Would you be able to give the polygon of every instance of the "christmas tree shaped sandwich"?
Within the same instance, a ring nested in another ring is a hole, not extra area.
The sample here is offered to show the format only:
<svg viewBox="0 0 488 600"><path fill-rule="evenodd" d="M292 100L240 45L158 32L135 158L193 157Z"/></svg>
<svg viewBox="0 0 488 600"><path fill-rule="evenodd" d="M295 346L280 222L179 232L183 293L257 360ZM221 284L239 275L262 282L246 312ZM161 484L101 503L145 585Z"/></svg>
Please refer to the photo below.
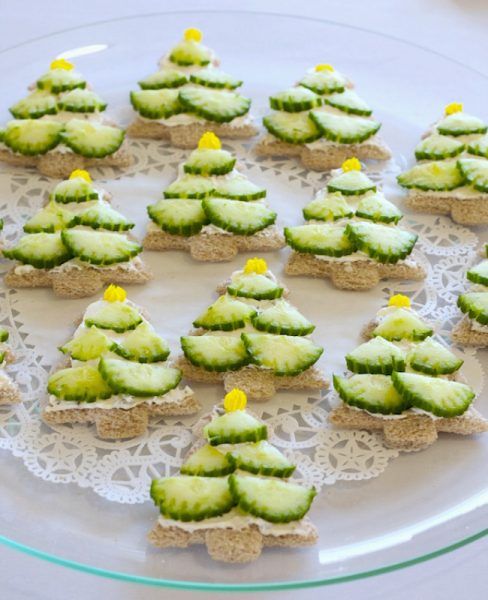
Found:
<svg viewBox="0 0 488 600"><path fill-rule="evenodd" d="M129 232L135 225L111 207L109 194L95 187L87 171L77 170L71 174L70 178L56 185L47 204L24 225L25 235L19 239L15 246L2 251L4 256L18 262L5 276L5 284L10 287L52 287L56 295L68 298L79 298L89 296L99 291L105 283L112 282L134 284L146 283L152 276L138 255L142 250L142 246L131 238Z"/></svg>
<svg viewBox="0 0 488 600"><path fill-rule="evenodd" d="M197 29L191 28L184 31L184 37L160 62L158 71L139 81L140 90L131 92L131 102L137 116L128 129L128 134L132 137L162 139L169 139L172 145L182 148L194 148L204 131L211 131L223 138L249 138L258 133L249 114L251 101L236 90L244 83L218 68L219 62L212 51L201 43L202 33Z"/></svg>
<svg viewBox="0 0 488 600"><path fill-rule="evenodd" d="M383 431L386 445L403 450L420 450L434 443L440 432L469 435L488 431L488 421L471 406L476 394L461 378L459 370L463 362L449 349L434 338L432 327L424 321L411 309L409 298L398 294L390 299L388 306L379 311L376 318L365 328L364 335L366 341L346 356L347 367L354 375L346 377L334 376L334 386L343 403L331 411L329 421L340 428L375 430Z"/></svg>
<svg viewBox="0 0 488 600"><path fill-rule="evenodd" d="M296 85L270 97L270 106L273 112L264 118L263 123L268 133L256 146L257 154L263 156L286 157L299 157L306 168L321 171L339 167L348 156L354 155L361 159L385 160L391 157L390 150L377 134L381 124L372 117L372 110L364 100L358 96L345 76L328 64L321 64L310 70L306 74Z"/></svg>
<svg viewBox="0 0 488 600"><path fill-rule="evenodd" d="M488 224L488 124L482 120L463 111L463 105L459 103L452 103L445 107L445 115L428 130L414 151L418 162L415 166L398 176L398 183L408 190L407 205L412 209L429 213L450 215L455 222L466 225Z"/></svg>
<svg viewBox="0 0 488 600"><path fill-rule="evenodd" d="M467 273L467 279L473 284L471 289L467 292L459 296L457 303L464 316L454 329L452 333L453 340L462 345L469 345L481 347L488 347L488 259L486 257L482 262L471 268ZM488 257L488 245L484 245L484 255Z"/></svg>
<svg viewBox="0 0 488 600"><path fill-rule="evenodd" d="M89 305L72 339L60 348L67 358L68 366L59 370L50 376L47 388L50 397L42 412L43 421L51 425L79 423L95 424L100 438L115 439L135 437L146 432L149 417L191 414L198 411L200 406L189 387L179 387L182 375L180 370L168 364L169 348L165 340L157 334L139 307L126 298L125 290L111 284L106 290L102 299Z"/></svg>
<svg viewBox="0 0 488 600"><path fill-rule="evenodd" d="M236 158L229 152L222 149L219 138L212 132L206 132L200 139L197 149L192 152L182 167L179 176L164 192L164 198L147 208L151 220L143 244L145 249L158 251L175 250L188 251L195 260L215 262L231 260L241 251L271 251L284 247L284 239L275 224L277 214L268 207L265 200L266 190L251 182L235 168Z"/></svg>
<svg viewBox="0 0 488 600"><path fill-rule="evenodd" d="M124 132L103 116L107 104L90 89L84 77L74 69L74 65L64 59L57 59L51 63L49 70L38 79L29 95L10 108L14 120L9 121L0 131L0 160L14 166L35 167L43 174L53 177L66 177L75 169L91 167L107 167L124 168L133 163L124 140Z"/></svg>
<svg viewBox="0 0 488 600"><path fill-rule="evenodd" d="M286 273L290 275L330 278L335 286L342 289L361 290L372 288L382 279L410 279L417 280L425 278L424 270L411 255L418 236L397 226L402 214L395 205L388 201L376 185L361 169L361 165L356 157L344 161L341 169L332 172L326 183L326 187L318 192L314 200L302 210L308 224L285 228L285 239L293 251L286 266Z"/></svg>
<svg viewBox="0 0 488 600"><path fill-rule="evenodd" d="M0 327L0 406L7 405L16 404L21 401L21 396L18 388L6 371L6 366L10 363L14 362L15 357L7 342L8 342L9 334L8 330L3 327Z"/></svg>
<svg viewBox="0 0 488 600"><path fill-rule="evenodd" d="M189 335L181 338L181 346L184 354L177 363L187 378L194 381L210 383L223 382L226 390L238 387L244 390L250 398L263 401L271 398L278 389L324 389L329 384L315 364L323 353L323 348L315 344L310 338L315 326L285 299L286 291L268 269L265 261L261 259L249 259L242 270L234 272L229 280L217 288L221 296L192 322L196 329Z"/></svg>
<svg viewBox="0 0 488 600"><path fill-rule="evenodd" d="M206 545L209 554L215 560L231 563L246 563L257 559L264 547L300 547L313 545L317 540L317 531L306 515L316 494L315 488L308 488L288 480L296 468L281 452L267 441L268 433L266 425L245 410L246 396L240 389L234 389L225 396L223 409L216 407L200 433L205 441L193 450L181 468L181 475L152 480L151 496L161 514L149 537L149 542L160 548L185 548L191 545Z"/></svg>

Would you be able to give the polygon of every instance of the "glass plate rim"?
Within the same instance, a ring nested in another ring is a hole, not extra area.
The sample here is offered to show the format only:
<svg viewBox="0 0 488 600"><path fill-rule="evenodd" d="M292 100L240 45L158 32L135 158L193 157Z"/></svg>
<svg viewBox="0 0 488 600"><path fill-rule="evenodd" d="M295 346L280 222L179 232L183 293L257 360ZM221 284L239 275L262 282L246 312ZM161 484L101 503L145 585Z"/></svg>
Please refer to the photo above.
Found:
<svg viewBox="0 0 488 600"><path fill-rule="evenodd" d="M325 586L356 581L408 568L450 553L460 548L482 539L488 535L488 528L425 554L377 568L341 576L301 581L271 582L252 584L230 584L197 582L154 578L125 573L109 569L100 568L45 552L0 535L0 544L28 555L60 566L110 579L156 587L184 590L244 592L292 590ZM456 59L445 54L424 46L387 33L375 31L370 29L333 20L271 11L220 9L204 9L188 10L160 11L95 21L55 31L45 35L35 37L20 43L0 49L0 55L36 42L73 31L111 23L126 21L136 18L147 18L172 14L239 14L268 16L322 23L363 32L382 38L386 38L439 57L478 75L484 79L488 79L488 75Z"/></svg>

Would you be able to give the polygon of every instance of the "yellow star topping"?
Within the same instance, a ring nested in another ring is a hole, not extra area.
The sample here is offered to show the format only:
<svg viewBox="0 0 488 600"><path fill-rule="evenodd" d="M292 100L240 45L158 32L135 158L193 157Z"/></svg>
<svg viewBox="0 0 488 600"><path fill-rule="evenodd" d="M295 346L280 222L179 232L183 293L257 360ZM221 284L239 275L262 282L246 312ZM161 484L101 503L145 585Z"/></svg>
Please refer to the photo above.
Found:
<svg viewBox="0 0 488 600"><path fill-rule="evenodd" d="M262 274L266 273L268 269L266 261L264 259L256 258L251 258L253 259L248 259L244 267L244 273L249 274L255 273L258 274Z"/></svg>
<svg viewBox="0 0 488 600"><path fill-rule="evenodd" d="M219 138L213 132L209 131L203 134L200 139L198 143L198 149L204 149L221 150L221 142Z"/></svg>
<svg viewBox="0 0 488 600"><path fill-rule="evenodd" d="M93 182L92 181L90 174L85 170L80 169L76 169L70 174L69 179L81 178L88 182L89 183Z"/></svg>
<svg viewBox="0 0 488 600"><path fill-rule="evenodd" d="M356 171L360 171L361 169L361 164L359 160L355 157L346 160L342 163L342 167L343 172Z"/></svg>
<svg viewBox="0 0 488 600"><path fill-rule="evenodd" d="M231 412L239 410L245 410L247 403L247 397L245 393L241 389L235 388L227 393L224 398L224 408L226 412Z"/></svg>
<svg viewBox="0 0 488 600"><path fill-rule="evenodd" d="M315 70L316 72L327 71L333 72L334 71L334 67L332 65L328 64L319 64L315 66Z"/></svg>
<svg viewBox="0 0 488 600"><path fill-rule="evenodd" d="M184 40L187 41L201 42L203 37L202 31L197 28L189 28L184 31Z"/></svg>
<svg viewBox="0 0 488 600"><path fill-rule="evenodd" d="M445 106L444 112L446 116L459 112L463 112L463 103L453 102Z"/></svg>
<svg viewBox="0 0 488 600"><path fill-rule="evenodd" d="M104 293L103 299L108 302L123 302L126 300L127 294L124 288L113 284L110 284L107 288Z"/></svg>
<svg viewBox="0 0 488 600"><path fill-rule="evenodd" d="M63 58L59 58L51 62L50 67L51 70L57 69L61 69L69 71L74 69L74 65L70 62Z"/></svg>
<svg viewBox="0 0 488 600"><path fill-rule="evenodd" d="M411 304L409 297L406 296L401 294L396 294L389 298L388 306L393 306L399 308L410 308Z"/></svg>

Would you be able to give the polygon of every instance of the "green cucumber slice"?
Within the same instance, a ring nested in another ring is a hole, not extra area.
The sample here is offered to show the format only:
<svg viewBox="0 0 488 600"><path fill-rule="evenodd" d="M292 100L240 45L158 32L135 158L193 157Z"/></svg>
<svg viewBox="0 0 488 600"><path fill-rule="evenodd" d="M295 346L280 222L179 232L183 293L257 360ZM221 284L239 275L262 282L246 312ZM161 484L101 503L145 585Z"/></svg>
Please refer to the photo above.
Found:
<svg viewBox="0 0 488 600"><path fill-rule="evenodd" d="M128 262L142 251L141 245L128 239L123 235L117 233L70 229L61 232L62 241L68 249L72 255L87 263L98 265L109 265L124 262Z"/></svg>
<svg viewBox="0 0 488 600"><path fill-rule="evenodd" d="M63 209L53 201L50 201L47 205L26 222L23 228L25 233L41 233L39 232L53 233L62 229L68 228L77 223L72 213Z"/></svg>
<svg viewBox="0 0 488 600"><path fill-rule="evenodd" d="M470 292L458 296L457 304L461 311L466 314L472 319L483 325L488 325L488 292Z"/></svg>
<svg viewBox="0 0 488 600"><path fill-rule="evenodd" d="M59 348L60 351L71 356L72 360L87 361L100 358L103 354L112 351L114 347L114 343L102 332L96 328L91 328L87 331L79 334L71 340Z"/></svg>
<svg viewBox="0 0 488 600"><path fill-rule="evenodd" d="M46 153L56 147L60 143L63 126L60 122L41 119L26 119L22 120L13 120L8 123L3 134L2 142L14 152L24 155L41 155Z"/></svg>
<svg viewBox="0 0 488 600"><path fill-rule="evenodd" d="M249 476L240 476L233 474L229 476L229 487L235 502L241 510L272 523L286 523L302 519L309 510L316 493L315 488L306 488L297 484L280 480Z"/></svg>
<svg viewBox="0 0 488 600"><path fill-rule="evenodd" d="M168 358L170 351L169 347L165 340L159 336L147 322L143 322L132 331L121 341L115 344L113 351L127 360L142 363L150 363L164 361Z"/></svg>
<svg viewBox="0 0 488 600"><path fill-rule="evenodd" d="M52 195L55 201L59 203L84 202L99 199L99 194L94 188L91 182L86 181L83 177L73 177L75 178L62 181L55 186Z"/></svg>
<svg viewBox="0 0 488 600"><path fill-rule="evenodd" d="M398 393L393 385L391 377L386 375L376 374L356 374L349 378L345 378L334 375L333 380L334 387L341 398L346 404L365 410L372 413L389 414L399 414L410 407L410 402L406 400Z"/></svg>
<svg viewBox="0 0 488 600"><path fill-rule="evenodd" d="M380 336L390 341L399 341L404 340L421 341L433 334L433 329L417 315L412 311L403 308L399 308L383 316L384 317L372 332L372 336Z"/></svg>
<svg viewBox="0 0 488 600"><path fill-rule="evenodd" d="M327 185L327 190L330 192L339 192L345 195L360 195L370 191L376 191L376 186L372 180L367 175L361 171L355 170L344 172L342 172L328 180Z"/></svg>
<svg viewBox="0 0 488 600"><path fill-rule="evenodd" d="M208 424L204 427L204 434L209 443L214 446L226 443L229 444L236 444L248 442L257 442L267 438L267 430L266 425L253 416L242 410L235 410L216 417Z"/></svg>
<svg viewBox="0 0 488 600"><path fill-rule="evenodd" d="M55 96L45 92L36 90L18 102L9 109L10 112L15 119L37 119L45 115L53 114L57 114L57 101Z"/></svg>
<svg viewBox="0 0 488 600"><path fill-rule="evenodd" d="M102 378L96 368L89 365L85 365L80 367L73 367L60 370L49 377L47 389L49 394L53 395L60 400L79 402L93 402L110 398L112 395L112 391Z"/></svg>
<svg viewBox="0 0 488 600"><path fill-rule="evenodd" d="M306 220L331 221L346 218L351 218L354 214L345 197L340 192L322 194L303 208L303 215Z"/></svg>
<svg viewBox="0 0 488 600"><path fill-rule="evenodd" d="M186 67L195 65L204 66L208 65L212 59L212 55L209 49L200 43L193 40L183 40L173 48L169 56L169 60L175 64Z"/></svg>
<svg viewBox="0 0 488 600"><path fill-rule="evenodd" d="M417 408L424 410L440 417L450 418L463 414L468 408L475 396L473 390L465 384L449 380L411 373L392 373L392 381L395 388L405 401Z"/></svg>
<svg viewBox="0 0 488 600"><path fill-rule="evenodd" d="M186 74L174 69L162 69L157 72L146 77L137 83L142 90L157 90L167 88L177 88L185 84L188 80Z"/></svg>
<svg viewBox="0 0 488 600"><path fill-rule="evenodd" d="M158 225L162 230L174 235L179 235L187 237L194 235L200 232L203 226L208 223L208 219L202 207L201 202L194 200L177 199L173 200L164 199L159 201L155 204L147 207L148 214L152 221Z"/></svg>
<svg viewBox="0 0 488 600"><path fill-rule="evenodd" d="M252 235L272 225L276 220L277 214L261 203L244 201L232 200L221 198L210 198L203 200L202 205L204 212L211 223L220 228L237 235Z"/></svg>
<svg viewBox="0 0 488 600"><path fill-rule="evenodd" d="M369 106L363 99L359 97L355 91L348 89L346 89L339 93L335 93L328 95L323 98L324 103L334 107L346 113L361 116L369 116L372 114L372 110Z"/></svg>
<svg viewBox="0 0 488 600"><path fill-rule="evenodd" d="M309 117L309 113L297 113L275 112L263 118L263 125L273 136L285 142L293 144L305 144L313 142L321 137L321 133L314 123Z"/></svg>
<svg viewBox="0 0 488 600"><path fill-rule="evenodd" d="M147 89L130 92L130 100L134 110L144 117L150 119L163 119L179 113L183 110L179 100L179 89L166 89Z"/></svg>
<svg viewBox="0 0 488 600"><path fill-rule="evenodd" d="M179 96L180 102L186 110L210 121L221 123L229 122L238 117L247 114L250 108L251 100L235 92L199 87L188 87L181 90Z"/></svg>
<svg viewBox="0 0 488 600"><path fill-rule="evenodd" d="M469 154L481 156L488 159L488 134L474 141L469 143L467 147L467 151Z"/></svg>
<svg viewBox="0 0 488 600"><path fill-rule="evenodd" d="M212 67L210 67L200 70L195 73L190 74L190 82L209 88L222 89L235 89L241 86L243 82L220 70Z"/></svg>
<svg viewBox="0 0 488 600"><path fill-rule="evenodd" d="M342 116L319 110L312 110L309 114L319 130L326 139L344 144L353 144L360 143L375 135L380 128L381 124L371 119L360 117Z"/></svg>
<svg viewBox="0 0 488 600"><path fill-rule="evenodd" d="M280 286L276 282L262 274L253 273L247 274L242 272L232 276L231 282L227 288L227 294L234 296L248 298L252 298L256 300L270 300L281 297L285 289Z"/></svg>
<svg viewBox="0 0 488 600"><path fill-rule="evenodd" d="M58 103L60 109L69 112L87 113L102 112L107 108L107 105L98 94L90 90L82 89L74 89L61 97Z"/></svg>
<svg viewBox="0 0 488 600"><path fill-rule="evenodd" d="M104 302L99 306L97 306L95 310L91 310L89 315L86 317L84 322L87 327L94 327L102 329L106 329L114 331L118 333L123 333L126 331L135 329L138 325L142 323L142 318L138 310L131 305L120 302Z"/></svg>
<svg viewBox="0 0 488 600"><path fill-rule="evenodd" d="M51 69L36 81L37 88L43 90L51 92L53 94L57 94L77 88L86 88L86 82L82 75L73 70L59 69Z"/></svg>
<svg viewBox="0 0 488 600"><path fill-rule="evenodd" d="M476 189L482 192L488 193L488 161L484 159L465 158L467 159L460 159L457 164L462 173L468 182Z"/></svg>
<svg viewBox="0 0 488 600"><path fill-rule="evenodd" d="M368 193L365 197L361 199L357 207L356 212L357 217L370 220L376 222L397 224L402 219L403 215L399 209L385 198L381 192L375 193Z"/></svg>
<svg viewBox="0 0 488 600"><path fill-rule="evenodd" d="M293 473L296 467L277 449L266 440L262 440L254 443L249 443L235 447L227 456L234 468L242 471L246 471L258 475L285 478L290 477Z"/></svg>
<svg viewBox="0 0 488 600"><path fill-rule="evenodd" d="M488 129L487 125L480 119L462 112L456 112L445 117L439 122L436 128L438 132L444 135L457 136L475 134L479 133L482 134L486 133Z"/></svg>
<svg viewBox="0 0 488 600"><path fill-rule="evenodd" d="M0 342L6 342L9 338L9 331L2 327L0 327Z"/></svg>
<svg viewBox="0 0 488 600"><path fill-rule="evenodd" d="M455 189L465 184L465 178L455 162L430 162L416 165L398 176L396 181L403 187L410 189L419 189L425 191L447 191Z"/></svg>
<svg viewBox="0 0 488 600"><path fill-rule="evenodd" d="M78 214L75 219L76 224L89 227L93 229L102 229L110 231L128 231L134 227L134 223L129 222L125 217L115 210L106 202L97 202L96 204Z"/></svg>
<svg viewBox="0 0 488 600"><path fill-rule="evenodd" d="M229 152L225 150L203 149L195 149L190 155L188 159L184 164L184 172L196 175L224 175L232 171L236 162L236 158Z"/></svg>
<svg viewBox="0 0 488 600"><path fill-rule="evenodd" d="M253 326L258 330L274 334L278 334L294 336L304 336L313 332L315 326L309 321L294 307L284 300L279 300L272 306L259 313L255 313L251 318Z"/></svg>
<svg viewBox="0 0 488 600"><path fill-rule="evenodd" d="M363 222L351 223L346 226L345 234L358 249L366 253L369 257L382 263L395 263L407 257L412 251L418 238L417 235L396 227L370 222Z"/></svg>
<svg viewBox="0 0 488 600"><path fill-rule="evenodd" d="M421 160L425 159L432 160L441 160L447 158L456 156L461 153L462 153L465 147L463 143L448 136L440 135L434 133L423 139L415 148L415 156L417 160Z"/></svg>
<svg viewBox="0 0 488 600"><path fill-rule="evenodd" d="M340 225L326 224L308 224L303 226L289 227L285 228L284 232L286 243L297 252L308 253L336 257L340 257L348 255L352 253L356 250L356 245L345 234L344 226Z"/></svg>
<svg viewBox="0 0 488 600"><path fill-rule="evenodd" d="M100 374L113 391L118 394L128 394L137 397L152 397L161 396L173 389L181 382L182 374L180 370L156 364L147 364L131 362L120 359L101 357L98 367Z"/></svg>
<svg viewBox="0 0 488 600"><path fill-rule="evenodd" d="M467 276L468 280L474 283L483 285L488 287L488 260L485 259L479 264L472 268L467 272Z"/></svg>
<svg viewBox="0 0 488 600"><path fill-rule="evenodd" d="M276 376L291 376L300 374L317 362L323 352L323 348L316 345L309 339L297 336L262 334L246 334L242 333L241 337L253 363L272 370Z"/></svg>
<svg viewBox="0 0 488 600"><path fill-rule="evenodd" d="M180 471L182 475L186 475L212 477L221 477L227 475L235 470L234 466L227 456L209 444L206 445L193 452L181 467Z"/></svg>
<svg viewBox="0 0 488 600"><path fill-rule="evenodd" d="M232 331L244 327L256 313L254 307L226 295L222 295L196 319L192 322L194 327L210 330Z"/></svg>
<svg viewBox="0 0 488 600"><path fill-rule="evenodd" d="M61 133L63 142L76 153L88 158L101 158L115 153L123 143L125 134L123 130L116 127L86 120L72 119L65 126L65 130Z"/></svg>
<svg viewBox="0 0 488 600"><path fill-rule="evenodd" d="M389 375L394 371L404 371L406 366L405 354L404 351L382 337L378 336L362 344L345 356L348 369L354 373L363 374L376 374Z"/></svg>
<svg viewBox="0 0 488 600"><path fill-rule="evenodd" d="M249 181L246 176L236 173L232 176L225 177L220 181L216 182L214 191L216 196L235 200L248 201L260 199L266 197L266 190Z"/></svg>
<svg viewBox="0 0 488 600"><path fill-rule="evenodd" d="M278 93L270 97L269 100L271 109L293 113L296 112L306 111L319 106L322 104L322 100L319 95L304 87L298 86L300 87L293 87Z"/></svg>
<svg viewBox="0 0 488 600"><path fill-rule="evenodd" d="M410 366L415 370L433 376L453 373L461 367L464 361L460 359L447 348L430 337L419 344L414 346L408 354L407 360Z"/></svg>
<svg viewBox="0 0 488 600"><path fill-rule="evenodd" d="M211 179L205 176L194 175L190 174L185 174L168 186L164 192L164 197L170 199L178 198L189 199L202 199L209 196L214 190L214 186Z"/></svg>
<svg viewBox="0 0 488 600"><path fill-rule="evenodd" d="M189 362L196 366L201 367L208 371L224 372L236 370L248 364L250 360L244 344L240 338L236 336L212 335L205 335L201 336L181 337L181 346L185 356Z"/></svg>
<svg viewBox="0 0 488 600"><path fill-rule="evenodd" d="M336 71L322 70L324 71L316 71L306 74L304 78L298 84L309 89L320 95L329 94L336 92L344 92L347 81L341 74Z"/></svg>
<svg viewBox="0 0 488 600"><path fill-rule="evenodd" d="M24 236L20 239L15 247L3 250L3 255L7 258L19 261L24 264L28 264L40 269L51 269L65 262L71 258L72 254L62 241L61 236L61 232L53 233L35 233Z"/></svg>

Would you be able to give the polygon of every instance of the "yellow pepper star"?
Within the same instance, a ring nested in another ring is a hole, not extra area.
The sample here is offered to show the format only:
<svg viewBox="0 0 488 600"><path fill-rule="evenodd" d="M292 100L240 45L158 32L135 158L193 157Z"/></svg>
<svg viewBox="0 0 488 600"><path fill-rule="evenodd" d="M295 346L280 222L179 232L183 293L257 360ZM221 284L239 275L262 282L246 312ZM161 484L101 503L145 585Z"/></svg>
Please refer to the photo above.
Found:
<svg viewBox="0 0 488 600"><path fill-rule="evenodd" d="M244 273L249 274L255 273L258 274L265 274L268 269L266 261L264 259L256 258L251 258L253 259L248 259L244 267Z"/></svg>
<svg viewBox="0 0 488 600"><path fill-rule="evenodd" d="M201 31L197 28L187 28L184 32L184 40L187 41L193 41L198 43L202 41L203 35Z"/></svg>
<svg viewBox="0 0 488 600"><path fill-rule="evenodd" d="M388 306L393 306L399 308L410 308L411 304L409 297L406 296L401 294L396 294L389 298Z"/></svg>
<svg viewBox="0 0 488 600"><path fill-rule="evenodd" d="M124 288L113 284L110 284L107 288L104 293L103 299L108 302L123 302L126 300L127 294Z"/></svg>
<svg viewBox="0 0 488 600"><path fill-rule="evenodd" d="M342 167L343 172L356 171L360 171L361 169L361 164L359 160L355 157L346 160L342 163Z"/></svg>
<svg viewBox="0 0 488 600"><path fill-rule="evenodd" d="M463 112L463 103L453 102L445 106L444 112L446 116L459 112Z"/></svg>
<svg viewBox="0 0 488 600"><path fill-rule="evenodd" d="M200 139L198 143L198 149L204 149L221 150L221 142L219 138L213 132L209 131L203 134Z"/></svg>
<svg viewBox="0 0 488 600"><path fill-rule="evenodd" d="M69 71L74 69L74 65L70 62L63 58L59 58L51 62L50 67L51 70L57 69L61 69Z"/></svg>
<svg viewBox="0 0 488 600"><path fill-rule="evenodd" d="M69 179L81 178L85 180L86 182L91 183L92 181L90 174L85 170L80 169L76 169L70 174Z"/></svg>
<svg viewBox="0 0 488 600"><path fill-rule="evenodd" d="M316 72L327 71L332 72L334 71L334 67L332 65L328 64L319 64L315 66L315 70Z"/></svg>
<svg viewBox="0 0 488 600"><path fill-rule="evenodd" d="M245 393L241 389L235 388L227 393L224 398L224 408L226 412L231 412L239 410L245 410L247 403L247 397Z"/></svg>

